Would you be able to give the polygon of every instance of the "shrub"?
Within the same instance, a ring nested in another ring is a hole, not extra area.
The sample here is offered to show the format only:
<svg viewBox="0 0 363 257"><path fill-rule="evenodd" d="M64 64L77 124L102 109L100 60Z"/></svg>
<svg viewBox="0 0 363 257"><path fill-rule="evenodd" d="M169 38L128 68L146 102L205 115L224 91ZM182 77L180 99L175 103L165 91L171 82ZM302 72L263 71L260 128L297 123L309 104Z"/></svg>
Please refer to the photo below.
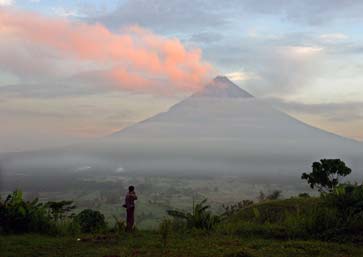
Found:
<svg viewBox="0 0 363 257"><path fill-rule="evenodd" d="M287 236L290 238L298 238L319 237L325 233L325 232L335 228L337 224L336 209L328 208L323 205L321 206L313 206L305 210L304 213L299 212L295 213L287 213L285 220L281 224L286 228Z"/></svg>
<svg viewBox="0 0 363 257"><path fill-rule="evenodd" d="M81 230L81 227L79 223L74 219L70 220L70 221L66 223L66 234L75 235L80 234Z"/></svg>
<svg viewBox="0 0 363 257"><path fill-rule="evenodd" d="M334 207L338 209L340 215L347 217L353 215L358 214L363 212L363 185L359 185L343 184L334 189L330 194L323 195L323 197L329 206Z"/></svg>
<svg viewBox="0 0 363 257"><path fill-rule="evenodd" d="M81 227L77 220L72 218L68 218L57 222L55 225L54 229L48 232L53 235L59 236L72 235L72 236L77 235L81 233Z"/></svg>
<svg viewBox="0 0 363 257"><path fill-rule="evenodd" d="M208 205L206 205L207 199L204 199L204 200L197 204L193 204L192 213L189 213L181 211L175 210L171 210L167 211L168 214L176 219L180 219L185 220L188 228L191 229L195 228L196 229L200 229L210 231L214 229L217 224L221 221L220 217L216 215L213 215L208 209L211 207Z"/></svg>
<svg viewBox="0 0 363 257"><path fill-rule="evenodd" d="M328 207L336 209L336 213L338 220L338 224L341 229L349 230L353 232L357 230L357 228L363 228L363 185L358 185L344 184L346 185L341 185L335 188L330 194L325 194L321 197L325 200L324 201Z"/></svg>
<svg viewBox="0 0 363 257"><path fill-rule="evenodd" d="M89 209L86 209L81 212L75 217L79 224L83 233L92 233L101 231L105 229L106 228L106 224L104 215L98 211L93 210Z"/></svg>
<svg viewBox="0 0 363 257"><path fill-rule="evenodd" d="M32 201L23 201L23 195L21 191L16 190L16 191L6 197L5 201L0 200L0 230L6 233L12 233L35 232L45 232L49 231L54 224L52 222L50 218L47 214L47 210L46 206L41 203L36 199Z"/></svg>

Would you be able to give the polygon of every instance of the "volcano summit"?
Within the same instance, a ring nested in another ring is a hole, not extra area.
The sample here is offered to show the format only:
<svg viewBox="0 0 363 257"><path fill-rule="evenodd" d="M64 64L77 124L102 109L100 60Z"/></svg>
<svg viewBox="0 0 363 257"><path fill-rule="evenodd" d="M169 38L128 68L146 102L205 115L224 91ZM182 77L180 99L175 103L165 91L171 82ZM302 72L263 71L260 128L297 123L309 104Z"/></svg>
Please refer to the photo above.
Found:
<svg viewBox="0 0 363 257"><path fill-rule="evenodd" d="M358 173L363 174L362 168L363 145L359 142L336 135L308 125L288 115L261 101L239 87L225 77L218 76L201 90L173 106L169 110L142 121L102 139L87 143L44 152L42 151L24 154L8 155L3 162L3 169L14 169L20 165L27 167L52 163L54 165L66 165L68 170L75 170L80 167L92 167L87 170L99 170L118 171L121 167L124 172L139 173L190 174L209 174L270 175L279 174L290 175L294 177L316 160L323 158L342 158Z"/></svg>

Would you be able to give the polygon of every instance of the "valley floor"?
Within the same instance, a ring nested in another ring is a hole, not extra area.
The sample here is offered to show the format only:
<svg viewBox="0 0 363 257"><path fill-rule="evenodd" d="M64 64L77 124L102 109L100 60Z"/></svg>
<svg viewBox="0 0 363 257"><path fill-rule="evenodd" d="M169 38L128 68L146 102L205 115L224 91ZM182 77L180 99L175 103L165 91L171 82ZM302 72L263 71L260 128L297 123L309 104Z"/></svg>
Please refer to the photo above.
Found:
<svg viewBox="0 0 363 257"><path fill-rule="evenodd" d="M79 241L75 238L69 237L54 237L32 234L4 236L0 236L0 257L43 257L47 256L58 257L62 256L73 257L77 256L81 257L124 256L153 256L158 257L162 256L173 257L191 256L256 257L359 257L363 256L363 245L330 243L318 241L300 241L290 240L288 241L254 238L233 237L216 234L208 235L197 234L182 236L171 236L165 248L162 247L161 239L159 234L155 232L140 231L131 235L127 235L122 238L117 238L110 236L106 237L86 236Z"/></svg>

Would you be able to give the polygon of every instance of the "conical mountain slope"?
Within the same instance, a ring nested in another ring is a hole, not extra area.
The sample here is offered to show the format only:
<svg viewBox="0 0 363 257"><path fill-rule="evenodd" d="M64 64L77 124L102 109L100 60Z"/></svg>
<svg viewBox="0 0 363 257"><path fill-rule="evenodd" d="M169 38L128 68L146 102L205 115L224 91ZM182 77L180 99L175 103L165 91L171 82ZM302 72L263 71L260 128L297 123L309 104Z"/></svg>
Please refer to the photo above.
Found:
<svg viewBox="0 0 363 257"><path fill-rule="evenodd" d="M363 174L363 144L310 126L260 101L234 84L225 77L217 77L202 90L173 106L167 111L156 115L142 122L135 124L108 137L86 144L51 151L22 155L18 158L9 157L3 167L19 170L19 165L22 165L24 171L32 165L33 169L38 169L38 164L67 165L67 170L79 170L79 167L91 167L95 173L101 170L116 171L122 170L133 173L194 174L236 174L281 179L281 174L299 181L299 175L309 167L313 161L323 158L339 158L344 159L357 175Z"/></svg>
<svg viewBox="0 0 363 257"><path fill-rule="evenodd" d="M181 171L220 173L226 172L271 174L278 172L295 176L304 168L310 166L311 162L323 158L341 158L358 169L358 172L363 173L363 166L359 156L363 156L363 144L310 126L260 101L247 92L238 87L225 77L217 77L201 91L173 106L166 112L157 115L114 134L110 138L113 144L126 146L134 153L142 153L137 161L145 164L136 166L136 170L155 170L169 172ZM129 161L125 158L125 163Z"/></svg>
<svg viewBox="0 0 363 257"><path fill-rule="evenodd" d="M194 94L185 100L171 107L167 112L161 113L153 117L118 132L113 135L114 138L136 138L154 139L158 138L163 139L187 139L200 140L204 139L215 140L236 140L251 144L256 146L261 145L266 145L269 147L287 146L297 144L302 150L305 146L314 148L334 143L353 145L357 144L353 141L316 128L303 123L280 111L258 100L225 77L218 76L201 91Z"/></svg>

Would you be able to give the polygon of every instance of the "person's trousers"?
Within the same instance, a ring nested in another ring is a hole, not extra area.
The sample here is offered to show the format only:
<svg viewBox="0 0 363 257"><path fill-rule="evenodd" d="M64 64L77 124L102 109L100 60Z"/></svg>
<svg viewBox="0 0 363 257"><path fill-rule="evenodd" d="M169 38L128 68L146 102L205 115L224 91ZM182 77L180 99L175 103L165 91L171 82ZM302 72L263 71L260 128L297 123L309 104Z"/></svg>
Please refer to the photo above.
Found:
<svg viewBox="0 0 363 257"><path fill-rule="evenodd" d="M133 230L134 222L134 212L135 208L133 207L131 208L127 208L127 218L126 216L127 225L126 229L127 231L131 231Z"/></svg>

